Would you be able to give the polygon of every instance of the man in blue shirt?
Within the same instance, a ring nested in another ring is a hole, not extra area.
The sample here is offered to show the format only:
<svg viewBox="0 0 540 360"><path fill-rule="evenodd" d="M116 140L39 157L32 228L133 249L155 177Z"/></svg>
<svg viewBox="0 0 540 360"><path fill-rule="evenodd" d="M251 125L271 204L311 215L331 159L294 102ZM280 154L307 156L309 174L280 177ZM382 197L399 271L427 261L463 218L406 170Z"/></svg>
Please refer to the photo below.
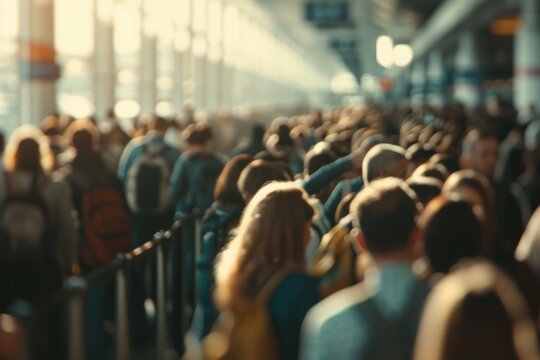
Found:
<svg viewBox="0 0 540 360"><path fill-rule="evenodd" d="M341 291L329 297L311 310L304 321L302 337L301 358L305 360L340 359L362 359L379 360L410 359L412 352L417 328L423 305L424 299L428 292L427 286L415 277L410 267L411 262L417 257L417 231L415 220L418 211L416 198L413 192L402 180L395 178L387 178L372 182L358 194L351 205L354 227L353 233L356 245L363 251L369 252L375 265L366 273L364 282Z"/></svg>

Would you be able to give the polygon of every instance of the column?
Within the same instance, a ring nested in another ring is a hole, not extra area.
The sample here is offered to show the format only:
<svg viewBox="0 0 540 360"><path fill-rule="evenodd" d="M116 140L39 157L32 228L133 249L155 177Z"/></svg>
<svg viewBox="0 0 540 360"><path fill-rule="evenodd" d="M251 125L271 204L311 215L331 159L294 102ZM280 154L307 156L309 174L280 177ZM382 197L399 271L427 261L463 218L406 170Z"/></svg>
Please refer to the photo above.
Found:
<svg viewBox="0 0 540 360"><path fill-rule="evenodd" d="M445 105L447 101L446 76L445 66L443 56L441 50L435 50L429 55L428 62L427 76L428 80L427 99L428 104L434 107L441 107Z"/></svg>
<svg viewBox="0 0 540 360"><path fill-rule="evenodd" d="M147 20L143 18L143 28L141 46L141 58L140 69L141 73L140 90L140 97L141 113L154 113L156 104L156 38L155 34L149 27Z"/></svg>
<svg viewBox="0 0 540 360"><path fill-rule="evenodd" d="M21 0L19 16L20 22L21 54L20 115L21 123L28 123L39 124L42 119L56 111L56 81L60 75L60 71L56 61L56 56L54 46L54 16L52 0Z"/></svg>
<svg viewBox="0 0 540 360"><path fill-rule="evenodd" d="M454 89L454 100L463 104L468 108L472 108L480 106L482 102L481 82L482 78L479 55L478 48L478 43L475 34L471 31L466 31L460 36L455 60Z"/></svg>
<svg viewBox="0 0 540 360"><path fill-rule="evenodd" d="M420 106L424 104L426 96L427 79L426 66L424 62L420 60L414 63L412 68L411 75L411 105L416 106Z"/></svg>
<svg viewBox="0 0 540 360"><path fill-rule="evenodd" d="M540 78L540 0L522 0L522 25L516 37L514 57L515 70L514 89L514 104L518 110L524 110L530 105L535 105L536 109L540 109Z"/></svg>
<svg viewBox="0 0 540 360"><path fill-rule="evenodd" d="M95 114L98 120L105 120L110 109L113 108L115 101L115 75L113 18L113 5L112 0L95 0L95 34L94 41L95 41L93 58L94 62L93 81L93 97L95 105Z"/></svg>

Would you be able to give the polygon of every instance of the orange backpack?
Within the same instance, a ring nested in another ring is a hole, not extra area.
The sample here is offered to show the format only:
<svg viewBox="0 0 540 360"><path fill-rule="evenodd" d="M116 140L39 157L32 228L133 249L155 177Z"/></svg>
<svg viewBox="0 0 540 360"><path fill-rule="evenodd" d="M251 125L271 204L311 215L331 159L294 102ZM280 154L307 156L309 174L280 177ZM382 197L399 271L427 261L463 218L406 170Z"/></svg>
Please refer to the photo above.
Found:
<svg viewBox="0 0 540 360"><path fill-rule="evenodd" d="M104 264L114 259L118 253L128 252L131 247L131 227L129 211L122 195L117 191L113 189L105 187L98 187L89 189L85 191L82 199L82 209L81 218L84 237L84 241L81 250L81 259L84 264L91 266L96 266Z"/></svg>

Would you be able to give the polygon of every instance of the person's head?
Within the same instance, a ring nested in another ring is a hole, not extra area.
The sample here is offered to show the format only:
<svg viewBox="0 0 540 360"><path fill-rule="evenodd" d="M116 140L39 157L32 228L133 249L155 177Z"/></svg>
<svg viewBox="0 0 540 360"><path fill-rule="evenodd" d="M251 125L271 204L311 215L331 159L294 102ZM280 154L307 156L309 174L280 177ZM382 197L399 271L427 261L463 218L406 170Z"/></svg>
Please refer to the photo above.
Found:
<svg viewBox="0 0 540 360"><path fill-rule="evenodd" d="M242 218L236 234L226 247L223 253L219 255L216 270L216 280L217 284L216 297L219 306L223 308L230 308L239 297L253 298L261 288L271 277L278 270L288 266L292 266L301 268L305 267L305 248L309 240L311 220L315 214L315 210L304 190L297 183L289 182L273 182L260 189L248 205Z"/></svg>
<svg viewBox="0 0 540 360"><path fill-rule="evenodd" d="M412 176L406 180L406 181L409 186L416 194L418 199L423 206L426 206L430 201L438 196L441 192L442 186L442 182L434 178L423 176Z"/></svg>
<svg viewBox="0 0 540 360"><path fill-rule="evenodd" d="M183 131L182 134L182 138L185 144L189 147L195 148L206 147L208 143L212 138L212 132L210 127L208 123L204 122L198 122L189 124Z"/></svg>
<svg viewBox="0 0 540 360"><path fill-rule="evenodd" d="M304 160L304 175L308 176L312 174L323 166L329 164L333 162L337 159L336 155L330 150L330 145L324 142L320 142L311 149L311 150L306 153Z"/></svg>
<svg viewBox="0 0 540 360"><path fill-rule="evenodd" d="M334 216L334 220L337 225L343 218L344 218L350 214L350 206L352 202L357 194L357 192L352 192L343 197L336 208L336 210Z"/></svg>
<svg viewBox="0 0 540 360"><path fill-rule="evenodd" d="M429 203L420 216L418 221L421 237L421 242L424 244L425 254L429 260L431 270L436 273L446 273L461 259L479 256L482 252L483 227L478 217L470 204L462 200L456 199L451 199L441 196Z"/></svg>
<svg viewBox="0 0 540 360"><path fill-rule="evenodd" d="M270 162L258 159L253 161L243 169L239 177L237 185L240 192L246 202L249 202L261 187L267 183L274 181L286 181L291 179L286 172L279 166Z"/></svg>
<svg viewBox="0 0 540 360"><path fill-rule="evenodd" d="M47 172L53 167L53 159L48 140L38 128L32 125L23 125L16 129L10 136L4 155L5 170L9 171L24 170L35 174Z"/></svg>
<svg viewBox="0 0 540 360"><path fill-rule="evenodd" d="M389 177L397 177L403 179L407 178L408 163L405 155L405 151L399 146L388 144L377 144L367 152L362 165L362 174L365 184L368 184L374 180Z"/></svg>
<svg viewBox="0 0 540 360"><path fill-rule="evenodd" d="M252 155L242 154L234 157L227 162L217 179L214 192L214 199L223 204L242 204L244 201L237 185L241 172L253 159Z"/></svg>
<svg viewBox="0 0 540 360"><path fill-rule="evenodd" d="M433 178L443 183L444 183L448 176L448 172L444 166L440 164L430 163L426 163L421 165L412 173L411 177L417 177L419 176Z"/></svg>
<svg viewBox="0 0 540 360"><path fill-rule="evenodd" d="M98 131L95 125L90 120L86 119L78 119L71 123L66 130L66 136L69 140L74 149L75 148L77 152L81 152L93 150L98 142Z"/></svg>
<svg viewBox="0 0 540 360"><path fill-rule="evenodd" d="M399 178L387 178L374 181L359 192L351 203L350 210L353 217L353 225L357 231L355 237L359 246L373 255L375 259L394 255L398 253L410 256L415 247L416 237L416 218L419 207L415 193Z"/></svg>
<svg viewBox="0 0 540 360"><path fill-rule="evenodd" d="M441 280L430 293L421 319L417 337L414 358L416 360L475 360L479 359L500 360L521 360L538 359L538 347L534 326L530 318L524 301L515 285L510 278L487 261L474 261L462 265Z"/></svg>
<svg viewBox="0 0 540 360"><path fill-rule="evenodd" d="M483 253L490 256L495 251L493 241L495 221L494 216L494 196L492 186L486 177L480 173L470 170L461 170L451 175L443 185L442 194L448 197L457 197L467 202L474 207L476 211L483 221L484 226Z"/></svg>
<svg viewBox="0 0 540 360"><path fill-rule="evenodd" d="M169 126L169 124L167 120L159 116L154 115L150 115L146 120L147 126L148 131L155 131L161 134L165 134Z"/></svg>
<svg viewBox="0 0 540 360"><path fill-rule="evenodd" d="M461 167L464 169L471 169L480 172L489 178L492 178L494 174L498 159L499 146L496 136L492 133L488 131L479 129L472 129L467 134L463 142L462 149L462 154L460 159Z"/></svg>

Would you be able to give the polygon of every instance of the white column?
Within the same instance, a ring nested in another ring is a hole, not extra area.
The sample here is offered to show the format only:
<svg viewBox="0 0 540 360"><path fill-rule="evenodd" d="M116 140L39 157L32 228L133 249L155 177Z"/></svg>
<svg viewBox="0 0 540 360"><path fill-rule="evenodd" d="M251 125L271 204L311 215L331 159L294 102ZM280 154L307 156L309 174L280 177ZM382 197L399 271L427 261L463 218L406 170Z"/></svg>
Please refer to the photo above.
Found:
<svg viewBox="0 0 540 360"><path fill-rule="evenodd" d="M56 81L60 74L56 59L54 45L54 16L52 0L21 0L19 15L20 24L21 56L20 113L21 123L28 123L39 124L42 119L56 111Z"/></svg>
<svg viewBox="0 0 540 360"><path fill-rule="evenodd" d="M428 60L427 79L428 77L427 102L432 106L437 107L441 107L445 105L447 101L446 85L445 76L446 78L445 66L442 51L438 50L434 50L429 56Z"/></svg>
<svg viewBox="0 0 540 360"><path fill-rule="evenodd" d="M102 120L106 119L108 111L113 108L115 101L115 79L114 46L114 37L112 15L113 17L113 4L112 0L95 0L95 41L93 58L94 62L93 81L93 97L95 105L95 113L98 120Z"/></svg>
<svg viewBox="0 0 540 360"><path fill-rule="evenodd" d="M414 106L420 106L425 102L427 81L426 66L423 61L418 61L413 64L411 75L411 104Z"/></svg>
<svg viewBox="0 0 540 360"><path fill-rule="evenodd" d="M467 31L460 36L458 47L455 60L455 76L454 99L459 102L463 103L466 107L471 108L480 106L482 101L481 80L481 69L478 51L478 45L476 35L471 31Z"/></svg>
<svg viewBox="0 0 540 360"><path fill-rule="evenodd" d="M140 93L141 113L154 113L156 104L156 39L154 35L146 35L143 33L141 45L141 70Z"/></svg>
<svg viewBox="0 0 540 360"><path fill-rule="evenodd" d="M516 37L514 57L515 72L514 104L518 110L522 110L531 104L535 105L536 109L540 109L540 9L540 1L536 0L522 0L522 25Z"/></svg>

